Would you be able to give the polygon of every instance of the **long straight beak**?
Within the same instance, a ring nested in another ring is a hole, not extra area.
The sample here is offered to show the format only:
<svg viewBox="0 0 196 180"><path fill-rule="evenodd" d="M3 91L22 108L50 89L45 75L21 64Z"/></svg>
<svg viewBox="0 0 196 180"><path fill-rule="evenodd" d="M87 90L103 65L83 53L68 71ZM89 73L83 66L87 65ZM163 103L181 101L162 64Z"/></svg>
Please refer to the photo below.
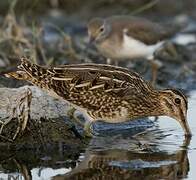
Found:
<svg viewBox="0 0 196 180"><path fill-rule="evenodd" d="M95 38L91 36L90 35L88 44L91 45L95 42Z"/></svg>
<svg viewBox="0 0 196 180"><path fill-rule="evenodd" d="M182 127L185 133L185 136L189 137L193 136L192 135L187 119L184 117L179 121L180 123L180 124Z"/></svg>

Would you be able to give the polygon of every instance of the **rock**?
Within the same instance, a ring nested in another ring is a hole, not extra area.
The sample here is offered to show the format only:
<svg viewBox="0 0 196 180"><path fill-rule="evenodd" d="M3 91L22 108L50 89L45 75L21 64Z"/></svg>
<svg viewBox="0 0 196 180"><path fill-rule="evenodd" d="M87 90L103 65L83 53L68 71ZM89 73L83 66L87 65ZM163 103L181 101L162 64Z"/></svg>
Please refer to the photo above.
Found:
<svg viewBox="0 0 196 180"><path fill-rule="evenodd" d="M16 88L0 88L0 117L1 119L7 117L10 113L10 108L16 103L16 99L29 88L32 92L31 111L30 115L31 119L38 120L41 118L50 119L58 118L61 117L66 116L67 112L70 107L65 101L56 99L50 96L46 93L40 89L34 86L22 86L24 87Z"/></svg>
<svg viewBox="0 0 196 180"><path fill-rule="evenodd" d="M4 60L0 58L0 68L4 67L2 68L6 67L7 63L6 65L6 62L2 61Z"/></svg>
<svg viewBox="0 0 196 180"><path fill-rule="evenodd" d="M61 101L54 98L48 95L38 88L33 86L24 86L19 88L0 88L0 148L5 146L5 148L11 147L15 149L15 150L23 148L35 148L43 147L47 144L51 144L51 147L58 142L64 143L67 147L72 148L78 148L84 145L83 141L81 141L81 137L76 130L73 124L66 116L69 106L65 101ZM29 114L29 105L27 105L31 99L30 108L30 118L28 118ZM29 94L25 92L30 92L30 97L26 99L25 94ZM26 120L25 125L21 120Z"/></svg>

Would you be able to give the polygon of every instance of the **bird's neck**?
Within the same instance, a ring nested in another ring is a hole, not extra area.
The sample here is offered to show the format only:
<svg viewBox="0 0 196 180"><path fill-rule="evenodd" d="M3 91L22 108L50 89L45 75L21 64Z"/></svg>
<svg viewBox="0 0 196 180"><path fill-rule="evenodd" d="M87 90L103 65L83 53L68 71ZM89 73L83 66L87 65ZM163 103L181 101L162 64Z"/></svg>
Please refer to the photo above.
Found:
<svg viewBox="0 0 196 180"><path fill-rule="evenodd" d="M145 96L142 97L135 103L130 104L130 109L131 109L130 113L130 117L135 118L139 118L153 116L160 116L164 115L164 110L160 102L159 93L154 93L150 95L149 95L145 97Z"/></svg>

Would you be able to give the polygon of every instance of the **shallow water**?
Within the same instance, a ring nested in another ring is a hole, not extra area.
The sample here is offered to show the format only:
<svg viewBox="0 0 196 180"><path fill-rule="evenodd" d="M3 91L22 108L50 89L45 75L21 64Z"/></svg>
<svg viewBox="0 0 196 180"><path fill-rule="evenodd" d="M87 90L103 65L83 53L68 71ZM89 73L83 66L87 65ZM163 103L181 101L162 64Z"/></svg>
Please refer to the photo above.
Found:
<svg viewBox="0 0 196 180"><path fill-rule="evenodd" d="M188 139L184 138L182 129L178 123L170 118L162 117L155 121L155 126L151 127L131 138L129 131L126 130L122 133L117 133L110 135L98 136L93 138L85 151L80 153L81 154L77 157L64 158L64 154L58 155L59 152L54 152L53 155L43 154L39 161L31 162L23 160L23 161L20 160L13 155L7 159L1 162L0 171L0 179L13 179L14 177L17 179L41 179L49 179L55 176L55 179L90 179L94 178L107 179L178 179L182 178L189 179L194 179L196 176L195 166L196 158L196 138L194 134L196 130L195 112L196 106L196 91L194 91L190 94L189 103L188 119L193 135L192 139ZM29 152L21 152L21 154L27 153Z"/></svg>

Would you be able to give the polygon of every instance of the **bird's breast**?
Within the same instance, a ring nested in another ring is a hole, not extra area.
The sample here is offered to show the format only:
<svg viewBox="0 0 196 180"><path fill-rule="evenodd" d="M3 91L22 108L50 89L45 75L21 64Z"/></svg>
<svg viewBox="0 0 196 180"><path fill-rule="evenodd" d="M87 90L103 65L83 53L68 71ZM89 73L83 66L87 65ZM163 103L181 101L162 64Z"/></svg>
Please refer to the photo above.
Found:
<svg viewBox="0 0 196 180"><path fill-rule="evenodd" d="M129 36L125 34L124 33L123 38L121 41L116 39L107 39L104 41L100 43L96 44L96 46L100 53L104 56L108 58L115 59L123 59L142 58L147 58L152 56L157 49L161 47L162 43L163 42L158 42L157 44L149 45L144 44L144 43Z"/></svg>
<svg viewBox="0 0 196 180"><path fill-rule="evenodd" d="M129 120L129 109L127 107L123 106L119 105L121 106L115 107L114 106L108 107L103 107L99 110L93 113L97 118L95 119L101 120L108 123L117 123L124 122Z"/></svg>
<svg viewBox="0 0 196 180"><path fill-rule="evenodd" d="M146 58L152 56L157 49L161 47L162 42L160 42L156 44L151 45L147 45L142 42L131 37L125 34L124 34L121 48L119 48L118 53L119 53L119 57L124 58Z"/></svg>
<svg viewBox="0 0 196 180"><path fill-rule="evenodd" d="M110 123L117 123L124 122L129 120L128 116L129 112L128 114L128 109L125 107L120 107L120 108L110 113L108 113L108 116L103 118L104 121Z"/></svg>
<svg viewBox="0 0 196 180"><path fill-rule="evenodd" d="M101 54L107 58L116 59L119 55L119 53L118 52L121 46L121 40L119 39L115 36L114 37L112 36L108 36L110 37L106 39L101 42L96 44L96 46L98 50Z"/></svg>

